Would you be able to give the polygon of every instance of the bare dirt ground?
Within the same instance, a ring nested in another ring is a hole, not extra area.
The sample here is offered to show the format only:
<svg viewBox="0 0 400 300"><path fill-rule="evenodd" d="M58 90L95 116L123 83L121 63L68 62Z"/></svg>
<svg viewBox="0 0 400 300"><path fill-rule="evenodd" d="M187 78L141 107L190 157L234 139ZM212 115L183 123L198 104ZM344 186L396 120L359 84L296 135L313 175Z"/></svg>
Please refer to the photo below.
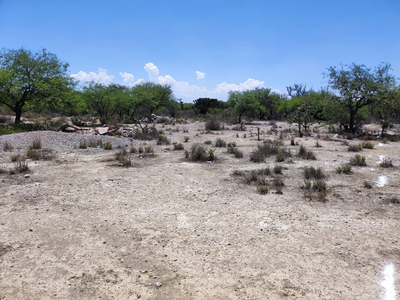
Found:
<svg viewBox="0 0 400 300"><path fill-rule="evenodd" d="M291 162L283 161L284 194L276 194L273 189L266 195L258 194L255 185L245 185L243 179L232 176L233 170L248 170L277 165L272 156L263 163L252 163L248 155L257 144L256 127L260 125L263 139L279 137L273 134L266 134L271 128L268 121L247 127L246 131L221 130L211 134L203 133L204 123L194 123L163 128L172 142L182 142L185 135L192 137L184 148L188 150L193 143L222 138L228 142L235 141L245 158L236 158L224 148L217 148L215 153L218 159L215 163L196 163L185 160L183 151L173 151L173 146L157 145L155 140L146 143L154 146L156 157L143 159L133 154L133 168L122 168L115 159L117 149L109 151L67 151L59 153L53 161L29 162L30 177L25 179L25 174L0 174L0 299L369 299L380 299L384 292L381 284L383 268L388 262L400 267L399 206L400 172L399 142L384 144L374 141L375 147L357 153L366 157L367 167L354 167L351 175L337 174L336 168L347 163L356 153L348 151L340 138L323 140L334 135L321 132L320 148L315 147L317 135L295 139L317 155L316 161L293 158ZM325 202L305 199L301 187L304 166L322 167L327 177L328 194ZM10 153L0 149L0 167L11 168ZM394 168L383 168L378 165L380 154L393 160ZM387 184L380 188L373 183L386 174ZM287 136L284 143L294 154L300 146L291 146ZM396 290L400 291L400 276L395 273ZM364 180L374 185L370 190L364 186ZM278 123L278 131L288 127L283 123ZM7 136L0 136L1 148ZM360 140L351 140L349 144L358 144ZM43 148L48 147L42 138ZM137 146L144 142L134 141Z"/></svg>

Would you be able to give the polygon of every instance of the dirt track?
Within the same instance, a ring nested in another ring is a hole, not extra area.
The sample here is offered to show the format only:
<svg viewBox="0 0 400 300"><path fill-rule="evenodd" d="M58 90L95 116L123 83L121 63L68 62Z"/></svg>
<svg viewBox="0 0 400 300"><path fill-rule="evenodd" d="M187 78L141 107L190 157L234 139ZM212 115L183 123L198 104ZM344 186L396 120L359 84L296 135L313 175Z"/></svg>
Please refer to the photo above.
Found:
<svg viewBox="0 0 400 300"><path fill-rule="evenodd" d="M272 157L260 165L249 161L249 153L258 142L254 134L257 126L248 126L245 139L242 132L226 130L213 134L203 134L201 122L178 126L181 130L168 135L172 142L183 141L183 135L191 136L189 143L184 143L186 150L193 143L220 138L236 142L245 155L240 160L226 152L226 148L218 148L215 153L219 159L214 164L187 162L182 151L172 151L173 146L158 146L152 141L157 157L140 160L136 154L133 158L134 168L121 168L114 158L116 150L93 153L63 153L51 162L42 161L30 163L31 176L0 174L0 299L372 299L379 299L383 292L380 282L384 265L392 261L396 268L400 266L399 230L400 205L389 202L399 195L400 142L395 142L363 150L360 154L366 157L368 167L353 167L353 175L336 174L336 167L345 164L355 154L339 141L320 140L323 148L315 148L315 137L295 139L316 153L317 161L294 159L292 163L282 163L284 186L282 195L270 192L266 195L258 194L255 187L232 175L233 170L250 170L277 164ZM301 188L304 166L322 167L327 177L329 192L326 203L304 199ZM365 180L372 183L382 174L387 175L388 185L367 189L362 185ZM379 154L391 158L395 167L386 169L379 167ZM9 159L1 149L0 166L11 167ZM291 146L287 138L284 143L295 153L299 146ZM261 129L266 132L272 127L262 122ZM400 277L396 274L397 291ZM276 138L267 134L261 138Z"/></svg>

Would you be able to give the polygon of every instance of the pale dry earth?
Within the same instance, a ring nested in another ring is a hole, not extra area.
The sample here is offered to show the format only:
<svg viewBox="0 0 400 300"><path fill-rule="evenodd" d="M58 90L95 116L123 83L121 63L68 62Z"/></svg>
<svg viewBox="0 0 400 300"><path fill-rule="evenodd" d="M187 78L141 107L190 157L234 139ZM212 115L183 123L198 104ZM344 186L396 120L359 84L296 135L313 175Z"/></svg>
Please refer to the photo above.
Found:
<svg viewBox="0 0 400 300"><path fill-rule="evenodd" d="M247 170L276 165L273 157L262 163L249 162L249 154L257 144L256 127L261 127L261 139L278 138L267 121L247 127L246 133L226 129L212 134L203 133L204 124L199 122L176 126L168 125L163 128L172 142L182 142L185 135L192 137L184 148L188 150L193 143L222 138L228 142L235 141L245 157L240 159L228 154L225 148L216 148L216 163L196 163L185 160L183 151L173 151L173 146L157 145L155 141L146 142L154 146L156 158L139 159L138 154L132 156L134 167L122 168L115 159L116 149L110 151L74 149L82 136L74 134L38 132L19 135L0 136L0 168L11 168L10 155L25 151L31 142L26 136L41 137L43 148L50 148L61 137L66 140L53 161L29 162L30 177L25 179L25 174L0 174L0 299L380 299L384 292L380 284L383 268L388 263L393 263L397 271L400 267L399 228L400 205L392 199L400 199L399 154L400 142L391 142L363 150L360 154L366 157L368 167L353 167L353 175L336 174L336 167L347 163L355 153L348 152L340 137L332 140L333 134L321 133L321 148L315 148L316 132L311 137L295 139L316 154L317 160L309 161L293 157L292 162L282 162L284 186L282 196L272 190L266 195L258 194L255 186L244 184L242 179L232 176L233 170ZM306 199L301 189L304 166L322 167L326 175L329 192L325 202ZM381 168L378 163L381 155L392 159L395 168ZM387 175L387 185L378 188L374 183L380 175ZM3 142L15 143L13 153L3 151ZM291 146L288 135L284 143L295 153L300 146ZM400 276L395 272L396 291L400 290ZM364 188L364 180L373 183L373 189ZM278 123L279 131L288 126L283 123ZM121 140L120 145L131 144L130 140ZM137 147L144 142L132 141ZM360 142L353 139L350 144Z"/></svg>

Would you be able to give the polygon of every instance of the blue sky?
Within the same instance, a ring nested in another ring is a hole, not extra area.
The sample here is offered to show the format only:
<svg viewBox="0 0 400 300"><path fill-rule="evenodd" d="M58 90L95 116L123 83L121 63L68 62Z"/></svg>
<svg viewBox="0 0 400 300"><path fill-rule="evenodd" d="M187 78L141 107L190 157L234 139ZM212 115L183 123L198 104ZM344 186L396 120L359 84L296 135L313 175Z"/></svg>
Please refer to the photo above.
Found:
<svg viewBox="0 0 400 300"><path fill-rule="evenodd" d="M393 75L400 77L400 0L309 1L305 0L257 1L221 1L217 0L189 1L130 1L72 0L68 1L26 0L0 0L0 47L8 49L26 48L34 51L45 48L70 64L70 74L81 81L92 80L104 83L112 82L129 85L133 85L146 80L172 85L175 96L189 102L200 97L214 97L225 101L229 90L241 90L259 87L267 87L280 92L286 92L286 86L296 83L304 83L315 89L327 86L323 74L328 67L352 63L363 64L372 68L383 62L391 62Z"/></svg>

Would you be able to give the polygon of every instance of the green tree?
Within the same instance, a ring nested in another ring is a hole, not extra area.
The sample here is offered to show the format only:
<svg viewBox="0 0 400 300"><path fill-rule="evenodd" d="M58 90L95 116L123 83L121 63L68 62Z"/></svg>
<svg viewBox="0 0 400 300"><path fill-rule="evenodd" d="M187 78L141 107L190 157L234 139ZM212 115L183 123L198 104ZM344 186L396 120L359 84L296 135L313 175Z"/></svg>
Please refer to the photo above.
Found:
<svg viewBox="0 0 400 300"><path fill-rule="evenodd" d="M15 123L20 123L23 110L27 107L45 107L51 104L53 105L63 99L66 94L70 94L74 83L68 73L68 64L59 60L55 54L49 52L45 49L42 49L38 52L34 53L29 50L23 48L16 50L8 50L2 49L0 52L0 103L6 106L15 113Z"/></svg>
<svg viewBox="0 0 400 300"><path fill-rule="evenodd" d="M115 90L113 94L113 87L91 81L87 85L83 87L83 92L84 98L89 109L95 112L103 119L108 119L114 114L116 106L115 99Z"/></svg>
<svg viewBox="0 0 400 300"><path fill-rule="evenodd" d="M329 87L336 91L336 92L332 100L337 102L347 110L349 118L348 122L345 126L349 131L354 133L357 129L355 123L358 113L363 107L372 106L387 93L392 89L395 84L395 79L393 75L389 74L390 68L390 64L382 64L375 68L373 71L364 65L358 65L354 64L343 66L339 69L335 67L329 67L326 75L329 80Z"/></svg>
<svg viewBox="0 0 400 300"><path fill-rule="evenodd" d="M392 127L395 122L400 120L400 86L394 88L382 96L374 108L373 111L377 118L381 126L381 136L384 135L388 128Z"/></svg>
<svg viewBox="0 0 400 300"><path fill-rule="evenodd" d="M134 94L138 97L138 105L148 109L150 115L154 113L154 112L161 107L166 107L173 96L171 86L169 85L164 85L158 84L151 82L145 82L147 83L140 84L134 87L133 90Z"/></svg>
<svg viewBox="0 0 400 300"><path fill-rule="evenodd" d="M194 105L194 108L197 114L205 115L205 114L209 113L211 109L222 109L223 107L223 103L217 99L211 98L200 98L193 101Z"/></svg>
<svg viewBox="0 0 400 300"><path fill-rule="evenodd" d="M233 107L234 111L238 116L238 123L242 123L242 118L244 114L258 114L266 109L261 105L256 96L255 90L247 90L242 92L236 91L229 91L228 105Z"/></svg>

